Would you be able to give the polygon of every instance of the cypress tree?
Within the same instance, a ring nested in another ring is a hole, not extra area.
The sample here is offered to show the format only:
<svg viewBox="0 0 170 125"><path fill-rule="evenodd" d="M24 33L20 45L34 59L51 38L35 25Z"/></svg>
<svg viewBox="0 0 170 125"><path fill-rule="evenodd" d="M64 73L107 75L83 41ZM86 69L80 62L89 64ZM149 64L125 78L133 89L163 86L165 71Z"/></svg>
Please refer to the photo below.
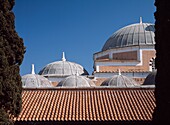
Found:
<svg viewBox="0 0 170 125"><path fill-rule="evenodd" d="M22 104L21 96L22 88L21 77L19 73L20 71L20 66L23 60L25 49L22 38L20 38L15 30L15 16L13 12L12 11L13 5L14 7L15 1L13 0L0 0L0 124L12 124L14 123L10 120L10 116L16 116L20 113Z"/></svg>
<svg viewBox="0 0 170 125"><path fill-rule="evenodd" d="M170 1L168 0L155 0L155 4L156 8L155 17L156 21L155 22L155 39L156 43L155 47L156 51L156 59L155 64L157 69L156 82L155 94L156 102L156 107L153 116L153 123L158 124L170 124L170 81L169 77L170 79Z"/></svg>

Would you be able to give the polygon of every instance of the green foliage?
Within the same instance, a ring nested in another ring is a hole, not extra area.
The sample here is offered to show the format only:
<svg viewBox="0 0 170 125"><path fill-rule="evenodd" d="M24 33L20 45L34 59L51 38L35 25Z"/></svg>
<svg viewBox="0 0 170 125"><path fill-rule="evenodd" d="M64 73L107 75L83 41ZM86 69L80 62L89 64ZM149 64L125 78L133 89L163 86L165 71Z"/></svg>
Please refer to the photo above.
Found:
<svg viewBox="0 0 170 125"><path fill-rule="evenodd" d="M13 124L12 120L9 120L9 116L7 114L4 110L5 109L0 109L0 125L4 125L2 124L8 125L12 125Z"/></svg>
<svg viewBox="0 0 170 125"><path fill-rule="evenodd" d="M20 66L22 62L24 57L25 49L22 38L20 38L15 30L14 20L15 18L14 14L12 11L12 9L14 5L14 0L0 0L0 124L5 123L12 124L10 120L9 119L9 115L13 115L16 116L20 113L21 109L21 103L22 105L21 97L22 87L21 78L19 73L20 71L19 66Z"/></svg>

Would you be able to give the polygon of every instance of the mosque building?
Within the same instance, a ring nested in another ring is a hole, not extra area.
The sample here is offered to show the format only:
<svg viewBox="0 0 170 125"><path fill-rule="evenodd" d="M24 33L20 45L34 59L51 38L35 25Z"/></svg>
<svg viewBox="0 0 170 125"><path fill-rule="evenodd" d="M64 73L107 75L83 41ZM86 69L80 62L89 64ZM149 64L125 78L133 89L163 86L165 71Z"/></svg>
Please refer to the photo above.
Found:
<svg viewBox="0 0 170 125"><path fill-rule="evenodd" d="M112 77L113 75L118 74L118 70L121 70L122 75L133 78L141 84L149 73L153 70L154 66L155 53L154 44L155 46L154 33L155 29L153 24L148 23L144 23L142 22L142 18L140 18L140 23L132 24L124 27L120 29L111 35L104 45L101 51L94 54L93 58L94 60L94 73L93 71L94 77L95 77L100 80L101 79Z"/></svg>
<svg viewBox="0 0 170 125"><path fill-rule="evenodd" d="M50 63L40 70L39 74L35 74L34 65L32 65L32 73L22 76L22 84L23 88L22 95L22 111L18 117L11 117L17 125L32 124L43 125L66 124L123 124L121 125L130 124L151 124L152 114L156 105L155 104L154 88L156 71L155 68L155 51L154 47L155 43L154 36L154 25L149 23L143 23L141 18L139 23L133 24L122 28L114 33L105 43L101 51L96 53L93 55L94 63L94 70L91 76L89 75L85 68L79 64L67 61L63 52L62 56L62 60Z"/></svg>
<svg viewBox="0 0 170 125"><path fill-rule="evenodd" d="M102 82L107 81L108 78L111 78L116 75L121 74L121 76L125 76L128 78L135 80L138 84L142 84L149 73L155 70L155 53L154 44L155 46L154 33L155 29L153 24L149 23L144 23L142 22L142 18L140 18L140 22L138 23L129 25L122 28L115 32L106 42L103 47L101 51L94 53L93 57L94 63L94 70L91 76L89 74L84 67L79 64L72 62L67 61L65 57L65 53L63 52L61 61L57 61L50 63L45 66L40 70L39 75L40 75L46 78L55 86L57 86L59 82L63 81L65 79L70 76L74 76L76 78L75 76L83 76L91 79L96 85L97 86L101 86Z"/></svg>

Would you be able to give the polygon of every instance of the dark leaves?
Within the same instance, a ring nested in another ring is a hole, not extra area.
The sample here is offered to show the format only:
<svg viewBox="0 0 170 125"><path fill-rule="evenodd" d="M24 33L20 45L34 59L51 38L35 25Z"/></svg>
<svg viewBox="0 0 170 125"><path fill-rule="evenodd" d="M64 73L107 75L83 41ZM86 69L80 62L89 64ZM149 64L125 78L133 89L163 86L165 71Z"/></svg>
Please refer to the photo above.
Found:
<svg viewBox="0 0 170 125"><path fill-rule="evenodd" d="M24 43L23 42L22 38L20 38L15 30L15 25L14 21L15 17L13 12L11 11L15 3L14 0L0 0L0 124L4 123L11 124L13 123L9 120L9 114L11 115L15 115L15 116L19 114L21 110L21 97L22 87L21 78L19 72L20 71L19 67L22 63L25 51Z"/></svg>

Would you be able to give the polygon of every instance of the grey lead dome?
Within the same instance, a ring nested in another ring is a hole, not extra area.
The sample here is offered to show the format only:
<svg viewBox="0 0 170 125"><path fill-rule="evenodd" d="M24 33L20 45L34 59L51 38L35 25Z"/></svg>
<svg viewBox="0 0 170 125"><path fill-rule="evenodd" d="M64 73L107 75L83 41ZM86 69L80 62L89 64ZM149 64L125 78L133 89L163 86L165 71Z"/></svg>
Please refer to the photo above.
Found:
<svg viewBox="0 0 170 125"><path fill-rule="evenodd" d="M84 76L73 75L71 76L70 76L66 78L60 82L59 82L58 86L63 87L89 87L93 86L94 88L95 85L92 81Z"/></svg>
<svg viewBox="0 0 170 125"><path fill-rule="evenodd" d="M35 74L34 68L34 64L32 64L32 70L31 74L29 74L22 76L22 87L27 88L34 88L49 87L53 87L53 86L50 81L46 78L40 75Z"/></svg>
<svg viewBox="0 0 170 125"><path fill-rule="evenodd" d="M150 73L146 78L143 84L144 85L155 85L155 79L157 72L158 71L154 71Z"/></svg>
<svg viewBox="0 0 170 125"><path fill-rule="evenodd" d="M22 87L29 88L34 88L49 87L53 87L49 80L46 78L42 76L35 74L28 74L23 76L22 77Z"/></svg>
<svg viewBox="0 0 170 125"><path fill-rule="evenodd" d="M140 22L140 23L129 25L125 27L124 27L117 31L107 40L102 49L102 51L103 51L114 48L118 48L132 46L149 45L153 45L155 44L154 35L155 37L154 33L155 29L153 24L148 23L144 23Z"/></svg>
<svg viewBox="0 0 170 125"><path fill-rule="evenodd" d="M107 86L122 87L133 87L138 86L136 82L131 78L125 77L127 76L119 75L114 75L114 76L105 80L101 85L102 86Z"/></svg>
<svg viewBox="0 0 170 125"><path fill-rule="evenodd" d="M88 75L88 72L80 65L72 62L66 61L57 61L52 63L51 63L45 66L39 73L40 75L47 76L66 76L75 75L77 73L80 75Z"/></svg>

